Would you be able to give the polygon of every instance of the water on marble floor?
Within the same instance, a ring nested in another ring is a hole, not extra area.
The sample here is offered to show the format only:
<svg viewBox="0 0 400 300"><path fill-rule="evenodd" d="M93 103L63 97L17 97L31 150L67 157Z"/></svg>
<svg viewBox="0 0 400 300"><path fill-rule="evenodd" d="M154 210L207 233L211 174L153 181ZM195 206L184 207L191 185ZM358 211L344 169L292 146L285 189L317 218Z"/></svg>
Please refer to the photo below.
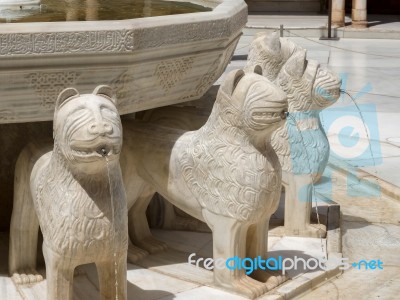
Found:
<svg viewBox="0 0 400 300"><path fill-rule="evenodd" d="M44 22L82 21L109 20L121 20L148 17L209 11L213 9L187 2L182 2L155 0L114 0L112 1L106 0L42 0L39 8L0 11L0 23Z"/></svg>

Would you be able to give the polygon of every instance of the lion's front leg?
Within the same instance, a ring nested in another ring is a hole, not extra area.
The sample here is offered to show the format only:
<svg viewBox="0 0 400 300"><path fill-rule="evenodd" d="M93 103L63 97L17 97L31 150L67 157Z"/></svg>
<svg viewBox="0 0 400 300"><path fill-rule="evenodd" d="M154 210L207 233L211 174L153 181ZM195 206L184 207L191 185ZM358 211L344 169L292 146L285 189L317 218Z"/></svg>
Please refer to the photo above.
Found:
<svg viewBox="0 0 400 300"><path fill-rule="evenodd" d="M285 186L285 215L284 219L285 235L292 236L315 237L325 236L326 231L319 227L310 224L311 211L312 211L313 186L312 182L313 178L311 174L287 174L287 186Z"/></svg>
<svg viewBox="0 0 400 300"><path fill-rule="evenodd" d="M73 300L73 279L75 266L72 260L63 255L59 255L50 249L43 243L43 252L45 260L46 266L47 295L47 299L58 300Z"/></svg>
<svg viewBox="0 0 400 300"><path fill-rule="evenodd" d="M29 284L41 281L43 278L36 270L37 245L39 228L39 223L31 195L30 186L30 177L32 166L32 157L37 151L33 145L23 150L17 161L15 171L14 189L13 210L11 219L10 232L9 257L9 273L13 280L17 284Z"/></svg>
<svg viewBox="0 0 400 300"><path fill-rule="evenodd" d="M258 223L254 224L250 226L247 235L247 248L246 252L248 258L256 258L260 257L265 260L269 257L267 256L268 246L268 233L270 216L267 216ZM281 272L277 271L257 269L251 275L251 277L257 280L266 284L269 291L282 283L287 280L286 276L282 275Z"/></svg>
<svg viewBox="0 0 400 300"><path fill-rule="evenodd" d="M146 256L150 253L155 253L166 249L166 244L156 240L151 234L146 216L146 210L155 192L154 188L143 180L137 173L136 168L138 167L132 157L134 150L129 148L129 144L131 140L127 138L127 149L131 151L124 150L121 160L121 168L123 175L125 188L126 192L128 212L128 230L129 234L128 259L131 263L135 263Z"/></svg>
<svg viewBox="0 0 400 300"><path fill-rule="evenodd" d="M248 223L212 213L204 209L203 211L203 215L206 222L212 230L213 236L213 255L214 261L221 260L221 259L225 262L230 258L238 257L242 259L246 258L246 236L249 225ZM214 267L214 284L225 289L241 294L252 299L260 296L268 291L267 285L253 279L246 275L244 268L233 268L232 270L225 265L223 268ZM233 267L230 263L229 265Z"/></svg>
<svg viewBox="0 0 400 300"><path fill-rule="evenodd" d="M23 214L20 210L17 214L14 210L12 218L10 232L9 259L9 272L12 279L16 284L30 284L42 281L43 277L36 270L37 246L39 223L35 214L35 220L21 217ZM33 207L32 207L30 213L35 211ZM29 207L26 207L22 210L29 209Z"/></svg>
<svg viewBox="0 0 400 300"><path fill-rule="evenodd" d="M134 245L147 251L150 253L156 253L167 249L167 245L163 242L159 241L153 237L150 231L148 223L146 216L146 211L149 204L154 194L154 190L150 193L142 193L130 209L128 214L129 224L129 235ZM131 248L128 251L128 253L138 252Z"/></svg>
<svg viewBox="0 0 400 300"><path fill-rule="evenodd" d="M149 254L147 251L140 248L136 246L132 243L130 239L128 239L128 249L127 253L128 261L131 263L135 263L139 261L149 255Z"/></svg>

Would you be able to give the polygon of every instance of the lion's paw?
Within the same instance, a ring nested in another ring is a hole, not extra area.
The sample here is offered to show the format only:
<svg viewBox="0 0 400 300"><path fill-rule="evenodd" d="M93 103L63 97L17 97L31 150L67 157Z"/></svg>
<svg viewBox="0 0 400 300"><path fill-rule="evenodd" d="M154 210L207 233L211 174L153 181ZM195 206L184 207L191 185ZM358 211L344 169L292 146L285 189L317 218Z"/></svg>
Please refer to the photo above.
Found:
<svg viewBox="0 0 400 300"><path fill-rule="evenodd" d="M34 284L39 282L43 280L43 276L33 269L25 269L27 270L23 270L16 272L12 275L12 279L15 284L21 285L30 284Z"/></svg>
<svg viewBox="0 0 400 300"><path fill-rule="evenodd" d="M140 260L149 255L150 254L146 251L140 248L133 245L130 245L128 249L127 258L128 256L128 261L131 263L135 263Z"/></svg>
<svg viewBox="0 0 400 300"><path fill-rule="evenodd" d="M251 278L247 276L241 276L239 279L233 280L232 285L229 289L234 291L234 292L245 296L251 299L254 299L264 294L269 290L266 284L262 283Z"/></svg>
<svg viewBox="0 0 400 300"><path fill-rule="evenodd" d="M268 271L264 270L257 270L252 274L252 278L253 278L266 284L268 288L268 290L270 290L274 288L288 280L287 276L283 275L282 274L281 272L269 270Z"/></svg>
<svg viewBox="0 0 400 300"><path fill-rule="evenodd" d="M137 245L144 249L150 253L154 253L161 252L167 250L168 247L167 244L154 238L151 236L146 238L145 238L137 242Z"/></svg>

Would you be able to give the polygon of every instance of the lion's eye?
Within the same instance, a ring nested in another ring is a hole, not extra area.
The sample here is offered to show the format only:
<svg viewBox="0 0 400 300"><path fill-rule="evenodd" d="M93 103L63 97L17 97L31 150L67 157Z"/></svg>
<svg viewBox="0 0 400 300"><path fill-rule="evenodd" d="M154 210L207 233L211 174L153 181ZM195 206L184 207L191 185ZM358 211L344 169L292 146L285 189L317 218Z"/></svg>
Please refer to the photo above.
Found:
<svg viewBox="0 0 400 300"><path fill-rule="evenodd" d="M102 115L110 116L114 117L118 116L118 113L114 110L111 109L107 107L102 107L101 110Z"/></svg>
<svg viewBox="0 0 400 300"><path fill-rule="evenodd" d="M68 116L69 119L74 119L79 120L83 118L85 118L91 115L90 111L85 107L78 107L78 108L71 112Z"/></svg>
<svg viewBox="0 0 400 300"><path fill-rule="evenodd" d="M319 69L320 76L321 74L322 76L327 74L328 73L327 70L323 69Z"/></svg>

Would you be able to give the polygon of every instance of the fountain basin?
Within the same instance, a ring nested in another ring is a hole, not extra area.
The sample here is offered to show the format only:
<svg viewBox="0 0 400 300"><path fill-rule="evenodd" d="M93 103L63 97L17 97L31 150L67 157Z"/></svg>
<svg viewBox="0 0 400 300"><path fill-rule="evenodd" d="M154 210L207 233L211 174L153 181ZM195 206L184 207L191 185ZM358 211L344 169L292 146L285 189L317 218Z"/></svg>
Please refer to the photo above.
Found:
<svg viewBox="0 0 400 300"><path fill-rule="evenodd" d="M0 0L0 11L5 9L10 10L33 9L39 8L40 4L40 0Z"/></svg>
<svg viewBox="0 0 400 300"><path fill-rule="evenodd" d="M230 60L247 19L247 6L243 0L220 0L212 11L186 14L115 21L80 21L45 23L24 23L2 24L0 28L0 123L11 123L45 121L53 118L55 100L62 89L72 86L76 88L82 93L89 93L98 84L108 84L115 88L118 96L118 108L121 114L126 114L156 107L188 101L200 98L223 72Z"/></svg>

